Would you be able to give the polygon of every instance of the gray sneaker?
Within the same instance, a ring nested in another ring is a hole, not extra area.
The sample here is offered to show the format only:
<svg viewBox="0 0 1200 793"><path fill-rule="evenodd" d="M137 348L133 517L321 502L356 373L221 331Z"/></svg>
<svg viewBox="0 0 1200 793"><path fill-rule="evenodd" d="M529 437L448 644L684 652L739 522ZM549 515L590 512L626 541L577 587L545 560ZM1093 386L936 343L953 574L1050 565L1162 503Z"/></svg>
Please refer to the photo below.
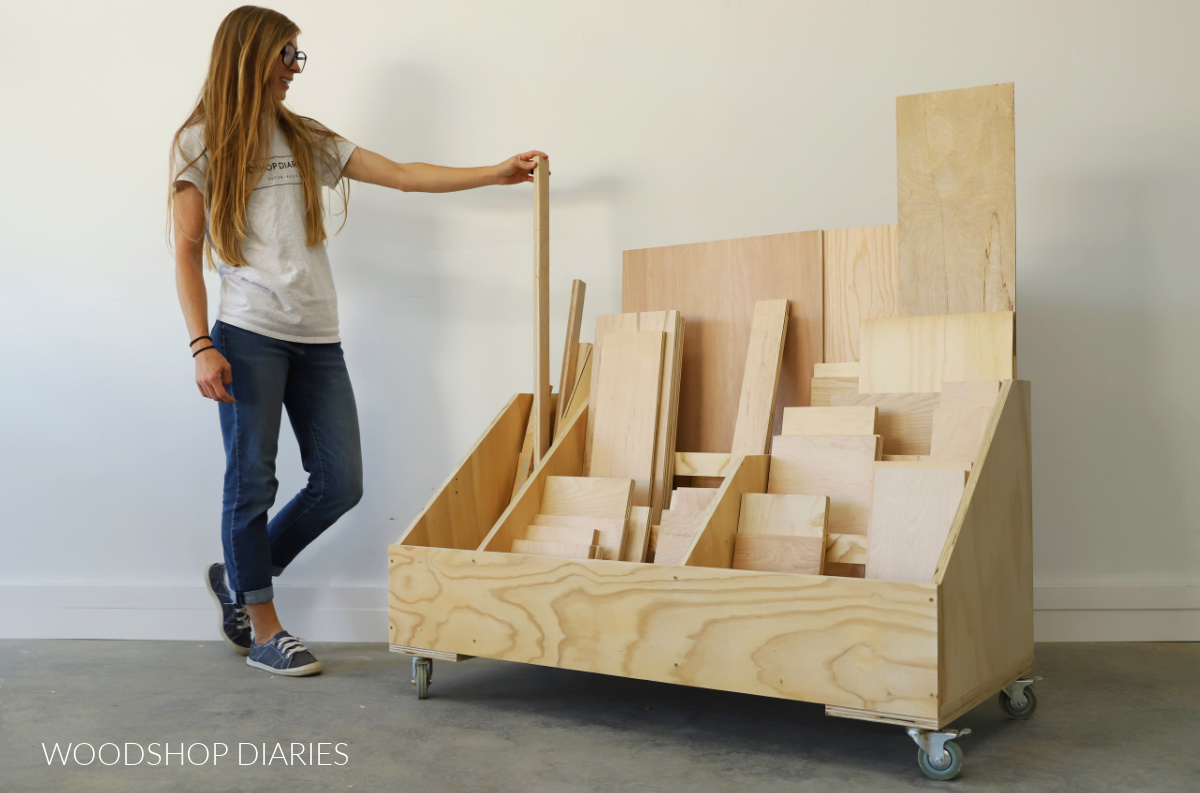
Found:
<svg viewBox="0 0 1200 793"><path fill-rule="evenodd" d="M245 656L249 654L252 641L251 625L249 616L243 606L234 603L225 579L225 566L219 562L206 567L205 574L206 586L212 597L220 609L220 627L222 638L239 654Z"/></svg>
<svg viewBox="0 0 1200 793"><path fill-rule="evenodd" d="M305 676L322 672L322 664L297 638L285 631L280 631L264 644L252 644L247 664L276 674L290 676Z"/></svg>

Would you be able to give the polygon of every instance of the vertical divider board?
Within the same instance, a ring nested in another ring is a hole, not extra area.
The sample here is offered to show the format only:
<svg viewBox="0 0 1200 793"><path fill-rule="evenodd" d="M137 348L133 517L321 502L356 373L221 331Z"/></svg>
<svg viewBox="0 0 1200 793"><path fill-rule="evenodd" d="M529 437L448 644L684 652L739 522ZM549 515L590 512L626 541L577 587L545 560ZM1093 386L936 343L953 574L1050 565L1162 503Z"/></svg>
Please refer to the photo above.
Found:
<svg viewBox="0 0 1200 793"><path fill-rule="evenodd" d="M939 634L939 722L947 724L1032 668L1033 656L1032 478L1029 381L1004 381L977 462L969 477L960 508L941 555L934 581L938 588Z"/></svg>
<svg viewBox="0 0 1200 793"><path fill-rule="evenodd" d="M748 493L766 493L771 459L769 455L747 455L735 459L733 470L725 479L700 520L700 527L680 562L683 566L730 568L733 562L733 554L739 522L742 496Z"/></svg>
<svg viewBox="0 0 1200 793"><path fill-rule="evenodd" d="M398 545L468 549L476 547L503 512L510 499L510 490L533 401L531 394L518 394L513 396L422 511L397 540Z"/></svg>

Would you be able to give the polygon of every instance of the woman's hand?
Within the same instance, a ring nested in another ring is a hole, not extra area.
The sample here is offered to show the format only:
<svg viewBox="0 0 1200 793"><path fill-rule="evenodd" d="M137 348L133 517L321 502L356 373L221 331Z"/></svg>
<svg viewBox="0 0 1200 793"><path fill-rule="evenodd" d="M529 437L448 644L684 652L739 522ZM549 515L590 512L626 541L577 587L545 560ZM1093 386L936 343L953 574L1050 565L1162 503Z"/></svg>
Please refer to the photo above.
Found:
<svg viewBox="0 0 1200 793"><path fill-rule="evenodd" d="M228 360L214 347L205 350L196 355L196 383L202 395L219 402L232 403L237 402L224 388L232 382L231 367Z"/></svg>
<svg viewBox="0 0 1200 793"><path fill-rule="evenodd" d="M512 157L496 166L498 184L508 185L534 181L532 173L536 165L536 157L549 158L546 154L537 150L532 150Z"/></svg>

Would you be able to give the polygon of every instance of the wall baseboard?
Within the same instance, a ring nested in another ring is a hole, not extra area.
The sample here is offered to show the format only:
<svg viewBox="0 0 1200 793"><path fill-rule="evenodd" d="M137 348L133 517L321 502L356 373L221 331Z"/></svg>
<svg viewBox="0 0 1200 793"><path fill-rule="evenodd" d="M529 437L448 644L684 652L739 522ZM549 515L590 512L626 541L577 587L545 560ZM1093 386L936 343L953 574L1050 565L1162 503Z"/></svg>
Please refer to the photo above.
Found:
<svg viewBox="0 0 1200 793"><path fill-rule="evenodd" d="M164 586L0 585L0 638L157 640L216 641L216 610L204 588ZM1035 587L1035 639L1040 642L1169 641L1200 641L1200 585L1057 585ZM355 586L309 587L276 586L277 607L288 630L310 641L387 643L387 593L384 588Z"/></svg>

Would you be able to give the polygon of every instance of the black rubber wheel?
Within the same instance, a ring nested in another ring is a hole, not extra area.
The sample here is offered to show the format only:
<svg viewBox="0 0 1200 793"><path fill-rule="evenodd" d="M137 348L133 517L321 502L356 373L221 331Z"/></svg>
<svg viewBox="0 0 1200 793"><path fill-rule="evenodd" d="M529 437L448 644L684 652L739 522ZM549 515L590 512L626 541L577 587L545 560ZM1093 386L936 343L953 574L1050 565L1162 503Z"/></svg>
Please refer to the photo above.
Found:
<svg viewBox="0 0 1200 793"><path fill-rule="evenodd" d="M432 663L430 659L422 658L414 660L413 671L413 683L416 689L417 696L419 700L425 700L428 696L428 691L431 680Z"/></svg>
<svg viewBox="0 0 1200 793"><path fill-rule="evenodd" d="M964 763L963 753L955 741L947 741L944 745L945 749L941 758L931 758L923 749L918 749L918 764L923 773L929 778L940 781L952 780L961 773Z"/></svg>
<svg viewBox="0 0 1200 793"><path fill-rule="evenodd" d="M1006 715L1011 719L1022 720L1031 718L1037 708L1037 697L1032 687L1025 687L1023 701L1014 701L1003 689L999 695L999 704Z"/></svg>

